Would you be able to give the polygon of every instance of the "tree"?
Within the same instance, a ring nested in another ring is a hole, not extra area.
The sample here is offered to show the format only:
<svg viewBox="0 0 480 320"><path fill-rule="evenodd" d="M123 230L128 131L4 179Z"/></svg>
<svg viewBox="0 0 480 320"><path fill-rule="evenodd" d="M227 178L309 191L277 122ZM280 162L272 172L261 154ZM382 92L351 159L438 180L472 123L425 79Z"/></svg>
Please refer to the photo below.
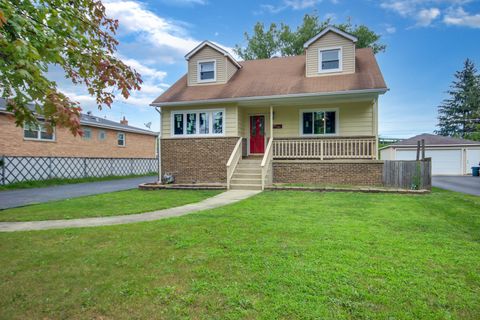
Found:
<svg viewBox="0 0 480 320"><path fill-rule="evenodd" d="M462 70L455 73L455 79L452 83L448 92L449 98L445 99L438 108L439 115L438 118L439 122L438 125L439 129L435 133L446 136L455 136L470 139L480 139L478 133L480 126L480 78L478 74L475 65L471 60L467 59Z"/></svg>
<svg viewBox="0 0 480 320"><path fill-rule="evenodd" d="M245 60L264 59L272 57L276 53L278 49L278 31L276 26L273 22L270 26L268 31L265 31L264 23L257 22L254 27L254 34L251 38L246 31L244 35L248 43L247 49L243 49L237 45L235 49L234 49L237 54Z"/></svg>
<svg viewBox="0 0 480 320"><path fill-rule="evenodd" d="M234 51L244 60L261 59L270 58L276 55L286 56L299 55L304 54L304 43L319 33L331 24L331 19L321 20L316 13L304 15L302 23L294 32L289 25L281 23L279 29L275 23L271 24L268 31L264 31L264 25L259 22L256 23L252 36L245 32L245 39L248 45L244 48L237 44ZM380 36L364 25L353 25L349 19L346 23L334 25L338 28L355 36L359 39L356 44L357 48L361 48L370 47L376 53L385 51L386 45L379 43Z"/></svg>
<svg viewBox="0 0 480 320"><path fill-rule="evenodd" d="M119 21L106 17L104 5L98 0L24 0L20 1L2 0L0 4L0 84L1 96L7 99L7 110L14 114L17 126L21 126L25 123L36 123L38 115L43 118L48 126L63 126L69 128L74 135L81 134L79 116L81 109L78 102L73 101L58 90L55 82L48 79L47 75L49 68L55 65L64 69L66 77L75 84L84 85L90 94L95 97L98 107L106 106L110 107L117 92L127 99L131 91L140 89L141 79L139 74L114 56L118 42L115 37ZM28 104L34 102L35 110L29 109Z"/></svg>

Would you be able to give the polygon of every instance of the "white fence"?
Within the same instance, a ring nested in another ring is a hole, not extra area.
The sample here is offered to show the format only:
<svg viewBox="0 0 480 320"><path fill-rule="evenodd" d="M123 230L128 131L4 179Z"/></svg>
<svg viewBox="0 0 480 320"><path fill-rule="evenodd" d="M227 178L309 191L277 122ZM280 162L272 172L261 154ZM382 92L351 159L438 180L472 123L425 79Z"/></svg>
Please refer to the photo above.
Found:
<svg viewBox="0 0 480 320"><path fill-rule="evenodd" d="M377 151L375 138L331 138L325 139L319 138L297 139L274 139L274 150L273 157L279 159L290 159L294 158L299 159L359 159L375 159Z"/></svg>
<svg viewBox="0 0 480 320"><path fill-rule="evenodd" d="M148 174L158 172L158 159L154 158L91 158L69 157L34 157L12 156L2 156L0 159L0 183L4 185L17 182L36 180L43 180L57 178L72 179L90 177L119 176Z"/></svg>

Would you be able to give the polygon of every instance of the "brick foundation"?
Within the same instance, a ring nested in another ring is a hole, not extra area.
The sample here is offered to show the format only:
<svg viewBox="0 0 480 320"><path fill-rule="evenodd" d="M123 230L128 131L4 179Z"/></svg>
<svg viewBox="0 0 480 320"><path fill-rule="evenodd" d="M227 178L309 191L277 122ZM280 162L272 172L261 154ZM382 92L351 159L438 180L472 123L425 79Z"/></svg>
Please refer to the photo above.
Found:
<svg viewBox="0 0 480 320"><path fill-rule="evenodd" d="M355 160L345 161L329 160L323 161L301 160L286 161L278 160L273 162L273 175L274 183L294 183L317 184L329 184L375 186L382 186L382 178L383 162L371 160Z"/></svg>
<svg viewBox="0 0 480 320"><path fill-rule="evenodd" d="M162 139L161 143L162 165L162 173L166 172L174 174L177 183L226 183L226 164L238 140L238 137L222 137L220 138L206 138Z"/></svg>

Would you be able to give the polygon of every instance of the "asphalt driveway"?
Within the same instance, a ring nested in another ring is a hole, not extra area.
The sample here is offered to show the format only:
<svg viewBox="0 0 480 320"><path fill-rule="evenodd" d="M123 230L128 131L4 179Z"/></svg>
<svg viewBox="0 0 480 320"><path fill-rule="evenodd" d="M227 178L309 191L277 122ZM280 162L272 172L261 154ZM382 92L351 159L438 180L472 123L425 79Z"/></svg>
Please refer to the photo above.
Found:
<svg viewBox="0 0 480 320"><path fill-rule="evenodd" d="M432 176L432 186L448 190L454 191L480 196L480 177L466 176Z"/></svg>
<svg viewBox="0 0 480 320"><path fill-rule="evenodd" d="M0 209L4 209L51 201L90 195L112 192L137 188L140 183L148 182L152 182L156 180L157 176L148 176L142 177L124 179L107 181L93 182L73 184L48 187L42 188L22 189L16 190L0 191Z"/></svg>

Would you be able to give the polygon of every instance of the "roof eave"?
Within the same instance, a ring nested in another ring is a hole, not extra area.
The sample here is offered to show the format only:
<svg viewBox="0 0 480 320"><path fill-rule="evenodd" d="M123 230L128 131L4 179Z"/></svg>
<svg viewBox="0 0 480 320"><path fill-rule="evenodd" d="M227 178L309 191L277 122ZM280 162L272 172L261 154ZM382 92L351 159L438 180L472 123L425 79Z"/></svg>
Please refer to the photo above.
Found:
<svg viewBox="0 0 480 320"><path fill-rule="evenodd" d="M460 144L426 144L425 147L456 147L475 146L479 146L480 148L480 143L464 143ZM416 145L389 145L378 149L381 150L389 148L415 148L418 146Z"/></svg>
<svg viewBox="0 0 480 320"><path fill-rule="evenodd" d="M146 135L158 136L158 133L156 132L144 130L128 127L122 127L104 124L98 123L94 123L80 120L80 124L84 126L88 126L98 128L111 129L109 130L122 131ZM14 114L4 109L0 109L0 114ZM39 119L43 120L45 118L41 116L36 116L37 119Z"/></svg>
<svg viewBox="0 0 480 320"><path fill-rule="evenodd" d="M305 49L309 47L309 46L327 33L329 32L333 32L338 34L350 40L355 43L358 41L358 38L333 26L328 26L318 34L312 38L305 42L304 47Z"/></svg>
<svg viewBox="0 0 480 320"><path fill-rule="evenodd" d="M88 126L92 127L109 129L117 131L122 131L139 134L156 136L159 134L158 133L151 131L145 131L133 128L125 127L120 127L103 124L98 123L94 123L86 121L80 121L80 124L84 126Z"/></svg>
<svg viewBox="0 0 480 320"><path fill-rule="evenodd" d="M330 92L301 93L297 94L272 95L266 96L258 96L242 97L232 98L210 99L199 100L183 101L159 102L154 102L149 105L151 106L157 107L164 106L192 105L208 103L229 103L247 101L275 100L277 100L288 98L297 98L318 97L339 96L357 94L383 94L387 92L389 88L377 88L375 89L368 89L350 90Z"/></svg>
<svg viewBox="0 0 480 320"><path fill-rule="evenodd" d="M185 59L188 61L194 55L203 48L203 47L208 46L222 54L226 57L230 59L240 70L242 67L226 50L222 48L207 40L205 40L195 47L195 48L185 55Z"/></svg>

